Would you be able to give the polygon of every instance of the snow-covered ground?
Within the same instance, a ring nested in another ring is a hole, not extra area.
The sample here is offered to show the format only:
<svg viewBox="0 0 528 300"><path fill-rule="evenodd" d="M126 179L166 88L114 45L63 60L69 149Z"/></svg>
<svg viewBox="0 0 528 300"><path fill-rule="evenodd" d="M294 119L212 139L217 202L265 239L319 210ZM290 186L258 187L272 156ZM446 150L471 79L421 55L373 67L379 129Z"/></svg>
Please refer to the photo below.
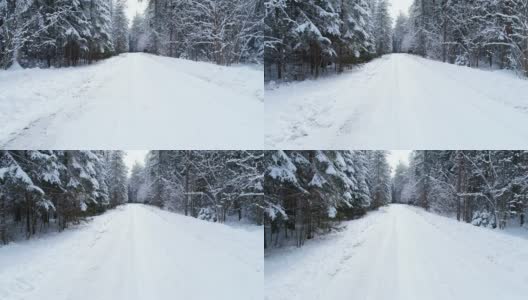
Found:
<svg viewBox="0 0 528 300"><path fill-rule="evenodd" d="M343 75L278 85L267 85L265 92L265 142L267 148L280 148L295 149L302 148L351 149L485 149L496 148L507 149L528 147L528 80L519 78L511 73L500 71L485 71L438 62L407 54L394 54L384 56Z"/></svg>
<svg viewBox="0 0 528 300"><path fill-rule="evenodd" d="M97 149L141 149L145 148L166 149L206 149L263 148L263 71L257 67L249 66L222 67L212 64L157 56L141 53L129 53L88 66L57 69L36 69L0 71L0 144L3 148L46 149L84 148Z"/></svg>
<svg viewBox="0 0 528 300"><path fill-rule="evenodd" d="M501 299L518 300L525 299L528 292L528 239L513 236L496 231L458 222L452 219L428 213L420 209L401 205L391 205L361 219L348 222L346 231L309 242L302 249L288 248L274 250L265 257L265 300L296 300L331 299L378 300L382 299L405 300L462 300L469 299L490 300Z"/></svg>
<svg viewBox="0 0 528 300"><path fill-rule="evenodd" d="M235 228L220 224L211 223L145 206L129 204L108 212L87 224L62 233L0 247L0 299L5 300L67 300L116 300L183 299L260 300L263 296L263 273L262 230Z"/></svg>

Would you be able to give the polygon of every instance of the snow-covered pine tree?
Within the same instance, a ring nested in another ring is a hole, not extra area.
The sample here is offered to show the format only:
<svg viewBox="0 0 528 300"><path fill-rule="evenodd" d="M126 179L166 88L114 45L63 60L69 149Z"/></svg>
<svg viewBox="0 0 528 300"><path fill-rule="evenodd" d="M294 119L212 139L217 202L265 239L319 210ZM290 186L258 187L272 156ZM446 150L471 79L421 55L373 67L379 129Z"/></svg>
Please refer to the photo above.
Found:
<svg viewBox="0 0 528 300"><path fill-rule="evenodd" d="M79 221L82 217L102 212L107 208L108 200L106 182L106 174L102 151L32 151L2 151L0 157L0 237L4 243L17 238L16 228L24 228L25 237L29 237L53 227L61 230L67 227L70 223Z"/></svg>
<svg viewBox="0 0 528 300"><path fill-rule="evenodd" d="M405 51L405 44L404 44L408 29L408 19L406 15L400 12L400 13L396 19L396 20L393 32L393 39L392 37L393 44L392 48L394 53L400 53Z"/></svg>
<svg viewBox="0 0 528 300"><path fill-rule="evenodd" d="M118 150L116 151L110 151L106 154L107 156L106 160L107 168L107 177L106 181L108 185L109 198L111 207L114 207L128 202L127 173L127 168L124 162L124 158L125 154L124 151Z"/></svg>
<svg viewBox="0 0 528 300"><path fill-rule="evenodd" d="M353 219L365 213L371 203L371 195L368 184L370 171L368 151L266 151L265 156L265 163L266 167L264 185L265 213L264 217L265 231L265 247L274 247L282 245L294 237L297 246L302 246L305 240L311 238L317 233L326 232L341 220Z"/></svg>
<svg viewBox="0 0 528 300"><path fill-rule="evenodd" d="M377 54L381 56L381 55L393 52L392 51L392 19L389 13L389 2L386 0L376 0L374 19L374 34L376 41L375 40Z"/></svg>
<svg viewBox="0 0 528 300"><path fill-rule="evenodd" d="M90 55L89 60L97 60L109 57L114 53L114 47L112 31L111 1L109 0L89 0L89 9L87 14L88 18L91 23L91 37L88 42Z"/></svg>
<svg viewBox="0 0 528 300"><path fill-rule="evenodd" d="M390 167L387 161L387 152L382 150L378 151L371 151L369 154L369 178L371 197L372 201L371 206L375 209L388 204L392 202L391 195L392 197L391 188L391 172Z"/></svg>
<svg viewBox="0 0 528 300"><path fill-rule="evenodd" d="M392 179L392 202L395 203L403 203L402 198L403 189L408 183L408 166L401 162L399 162L395 169L394 175Z"/></svg>
<svg viewBox="0 0 528 300"><path fill-rule="evenodd" d="M128 202L133 203L137 203L142 202L141 199L140 191L143 187L145 183L146 178L144 173L145 169L143 165L138 162L135 162L131 169L131 173L130 177L128 181Z"/></svg>
<svg viewBox="0 0 528 300"><path fill-rule="evenodd" d="M265 2L266 9L264 30L265 38L265 59L266 63L265 80L284 79L302 80L308 75L315 77L319 76L322 72L328 72L330 64L335 64L335 70L342 72L346 66L366 61L372 58L375 54L374 19L373 7L369 1L363 0L317 0L303 1L269 0Z"/></svg>
<svg viewBox="0 0 528 300"><path fill-rule="evenodd" d="M114 39L111 12L113 5L111 0L68 0L46 1L22 0L13 1L1 0L0 5L0 67L18 66L19 62L22 66L38 66L42 67L59 66L70 66L106 58L114 54ZM125 39L128 34L128 25L125 19L121 30ZM124 16L123 10L120 16Z"/></svg>
<svg viewBox="0 0 528 300"><path fill-rule="evenodd" d="M132 20L132 23L129 36L129 52L142 52L146 50L146 46L147 40L145 32L145 20L144 16L140 14L136 14Z"/></svg>
<svg viewBox="0 0 528 300"><path fill-rule="evenodd" d="M112 12L112 33L114 49L115 53L118 54L128 52L129 48L128 31L128 20L125 13L126 5L125 0L117 0L114 4Z"/></svg>

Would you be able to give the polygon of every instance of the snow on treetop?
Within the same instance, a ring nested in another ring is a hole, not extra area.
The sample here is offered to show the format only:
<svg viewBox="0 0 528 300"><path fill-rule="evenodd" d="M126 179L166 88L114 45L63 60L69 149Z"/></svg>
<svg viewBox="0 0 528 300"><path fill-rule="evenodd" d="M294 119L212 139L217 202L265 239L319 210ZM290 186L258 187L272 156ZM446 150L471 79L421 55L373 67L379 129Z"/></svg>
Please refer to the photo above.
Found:
<svg viewBox="0 0 528 300"><path fill-rule="evenodd" d="M323 185L327 182L322 176L317 173L313 175L313 177L309 184L309 186L313 186L317 187L322 188Z"/></svg>
<svg viewBox="0 0 528 300"><path fill-rule="evenodd" d="M295 183L297 182L297 177L296 179L295 173L297 170L295 166L291 161L289 157L282 151L279 151L273 155L272 158L276 164L274 166L269 168L268 171L269 176L282 182L286 182Z"/></svg>

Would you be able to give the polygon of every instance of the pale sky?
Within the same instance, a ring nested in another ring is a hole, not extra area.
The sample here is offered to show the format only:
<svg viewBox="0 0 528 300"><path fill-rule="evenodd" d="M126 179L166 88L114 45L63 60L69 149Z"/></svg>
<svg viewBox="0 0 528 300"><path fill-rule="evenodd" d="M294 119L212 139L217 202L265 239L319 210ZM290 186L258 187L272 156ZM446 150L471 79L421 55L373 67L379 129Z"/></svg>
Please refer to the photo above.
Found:
<svg viewBox="0 0 528 300"><path fill-rule="evenodd" d="M391 15L394 21L396 19L399 14L401 10L404 14L408 15L408 10L411 5L413 2L413 0L390 0L391 7L390 8Z"/></svg>
<svg viewBox="0 0 528 300"><path fill-rule="evenodd" d="M124 160L127 167L130 176L131 170L135 162L137 161L144 165L144 159L146 155L148 152L148 150L126 150L125 152L126 154Z"/></svg>
<svg viewBox="0 0 528 300"><path fill-rule="evenodd" d="M411 150L390 150L387 159L391 167L391 171L392 175L394 175L395 169L398 164L400 161L407 165L408 165L409 161L409 154L413 151Z"/></svg>
<svg viewBox="0 0 528 300"><path fill-rule="evenodd" d="M145 10L147 3L148 5L148 0L128 0L126 12L128 18L130 22L131 22L136 13L141 13Z"/></svg>

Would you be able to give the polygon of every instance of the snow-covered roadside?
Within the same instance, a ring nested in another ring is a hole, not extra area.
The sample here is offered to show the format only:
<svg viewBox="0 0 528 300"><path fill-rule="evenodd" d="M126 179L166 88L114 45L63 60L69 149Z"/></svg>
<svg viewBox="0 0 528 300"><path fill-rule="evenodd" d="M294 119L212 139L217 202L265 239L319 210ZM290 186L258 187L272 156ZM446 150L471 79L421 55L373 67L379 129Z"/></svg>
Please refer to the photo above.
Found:
<svg viewBox="0 0 528 300"><path fill-rule="evenodd" d="M429 213L417 208L399 205L391 205L356 221L348 222L347 230L336 236L308 242L305 247L298 249L282 249L273 252L265 258L265 298L269 300L294 299L344 299L403 299L407 300L480 299L524 299L528 289L528 240L485 228L481 228Z"/></svg>
<svg viewBox="0 0 528 300"><path fill-rule="evenodd" d="M75 68L39 70L0 71L0 143L4 148L77 149L81 148L100 149L144 149L146 144L149 148L164 149L261 149L263 145L263 74L259 67L251 66L222 67L209 63L197 62L139 53L128 53L93 65Z"/></svg>
<svg viewBox="0 0 528 300"><path fill-rule="evenodd" d="M0 299L11 300L29 299L57 300L76 299L80 300L107 299L125 299L136 300L181 298L186 299L215 299L230 300L262 299L263 264L262 259L262 232L232 228L228 226L202 221L142 205L127 205L108 212L85 225L62 233L0 247Z"/></svg>
<svg viewBox="0 0 528 300"><path fill-rule="evenodd" d="M9 135L21 130L32 122L63 110L67 110L83 104L83 99L80 99L88 89L96 88L105 82L115 66L121 60L125 59L124 55L87 66L53 69L21 69L4 71L0 70L0 121L0 141L4 141Z"/></svg>
<svg viewBox="0 0 528 300"><path fill-rule="evenodd" d="M454 148L458 149L521 148L528 146L528 131L524 129L528 123L528 81L509 73L497 71L485 71L452 65L405 54L394 54L384 56L343 75L267 87L265 105L265 148L286 148L290 149L315 148L340 149L344 148L361 149L443 149Z"/></svg>

